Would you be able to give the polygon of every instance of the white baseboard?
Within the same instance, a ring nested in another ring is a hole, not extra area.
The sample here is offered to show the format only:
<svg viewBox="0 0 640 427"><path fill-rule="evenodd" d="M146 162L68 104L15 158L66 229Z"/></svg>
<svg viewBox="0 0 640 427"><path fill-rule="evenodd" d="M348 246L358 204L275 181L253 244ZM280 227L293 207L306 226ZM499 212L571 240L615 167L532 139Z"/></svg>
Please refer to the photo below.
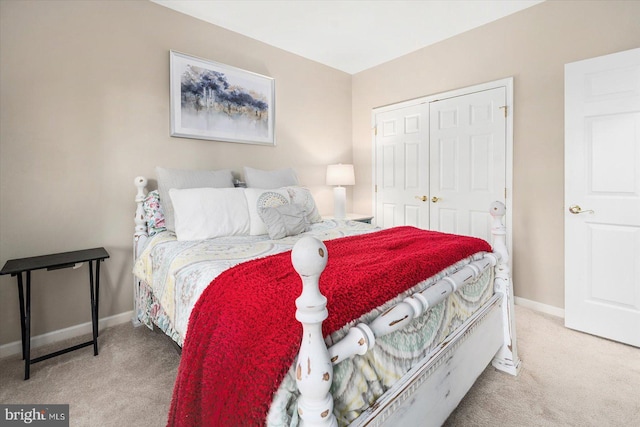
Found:
<svg viewBox="0 0 640 427"><path fill-rule="evenodd" d="M521 306L537 311L548 314L563 318L565 317L565 310L557 307L541 303L531 300L515 296L514 299L514 303Z"/></svg>
<svg viewBox="0 0 640 427"><path fill-rule="evenodd" d="M82 324L51 332L36 336L31 338L31 348L35 348L63 340L91 333L92 329L90 321ZM514 299L515 304L537 311L564 318L565 314L563 309L516 296ZM99 320L99 328L104 328L121 324L132 320L133 315L133 311L129 311L108 317ZM21 353L22 347L20 340L2 345L0 345L0 358Z"/></svg>
<svg viewBox="0 0 640 427"><path fill-rule="evenodd" d="M92 322L88 322L81 324L35 336L31 338L31 349L35 348L67 339L92 333ZM103 318L99 320L99 328L101 329L131 321L133 314L133 310L115 315ZM22 346L21 341L17 341L6 344L0 346L0 358L16 354L21 354L22 350Z"/></svg>

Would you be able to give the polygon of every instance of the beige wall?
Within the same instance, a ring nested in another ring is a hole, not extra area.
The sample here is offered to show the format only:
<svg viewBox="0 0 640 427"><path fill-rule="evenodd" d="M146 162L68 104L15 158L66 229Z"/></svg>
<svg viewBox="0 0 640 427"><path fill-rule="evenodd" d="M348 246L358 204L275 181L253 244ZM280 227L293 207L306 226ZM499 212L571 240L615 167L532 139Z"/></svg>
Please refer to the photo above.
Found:
<svg viewBox="0 0 640 427"><path fill-rule="evenodd" d="M517 296L563 308L563 67L565 63L640 46L640 1L547 2L362 73L351 76L146 1L0 1L0 264L12 258L105 245L112 257L103 264L100 317L115 315L131 309L131 240L133 225L133 178L138 175L153 176L154 166L194 168L231 168L239 172L244 165L267 169L294 165L303 183L310 186L323 212L331 211L331 189L324 185L325 168L328 163L355 161L357 178L352 209L364 213L371 212L371 111L375 107L506 77L514 76L515 111L514 126L514 281ZM269 147L169 137L168 53L170 49L217 61L276 78L277 147ZM65 270L33 273L33 335L37 335L90 321L86 267L80 272ZM0 345L19 340L19 320L15 277L0 277Z"/></svg>
<svg viewBox="0 0 640 427"><path fill-rule="evenodd" d="M231 168L239 172L244 165L267 169L294 165L303 184L310 186L323 212L331 211L332 190L324 185L325 168L328 163L351 161L351 76L146 1L0 1L0 263L13 258L102 246L110 252L111 258L104 263L101 286L100 317L115 315L132 309L131 270L135 175L153 176L154 166L185 168ZM277 147L270 147L169 137L169 49L206 58L276 78ZM79 271L63 270L33 273L32 336L90 321L87 267ZM0 277L0 345L19 340L18 296L15 277Z"/></svg>
<svg viewBox="0 0 640 427"><path fill-rule="evenodd" d="M564 307L563 226L564 98L564 64L578 60L629 49L640 47L640 1L549 1L353 76L353 139L357 186L354 196L355 211L371 212L372 167L371 112L373 108L406 100L512 76L514 80L514 185L513 193L514 287L517 296L560 308Z"/></svg>

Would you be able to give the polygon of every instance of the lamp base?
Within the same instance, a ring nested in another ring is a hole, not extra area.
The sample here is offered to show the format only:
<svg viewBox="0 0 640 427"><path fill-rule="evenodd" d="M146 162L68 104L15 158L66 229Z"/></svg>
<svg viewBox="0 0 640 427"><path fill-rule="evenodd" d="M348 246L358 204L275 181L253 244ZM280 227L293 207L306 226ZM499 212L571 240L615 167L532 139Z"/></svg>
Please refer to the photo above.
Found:
<svg viewBox="0 0 640 427"><path fill-rule="evenodd" d="M341 186L334 187L334 217L338 219L346 219L346 188Z"/></svg>

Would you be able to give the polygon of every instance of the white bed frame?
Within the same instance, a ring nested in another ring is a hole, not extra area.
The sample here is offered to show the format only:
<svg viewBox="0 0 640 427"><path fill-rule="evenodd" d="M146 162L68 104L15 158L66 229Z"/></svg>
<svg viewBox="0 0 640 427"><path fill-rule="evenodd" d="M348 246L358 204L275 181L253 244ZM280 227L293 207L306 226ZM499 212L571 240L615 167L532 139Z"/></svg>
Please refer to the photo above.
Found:
<svg viewBox="0 0 640 427"><path fill-rule="evenodd" d="M135 198L136 206L136 211L134 219L135 225L135 229L133 239L133 260L134 264L137 259L140 255L148 238L148 229L145 218L145 214L143 204L147 194L146 188L148 181L144 176L139 176L134 179L134 184L137 191ZM133 275L133 313L132 322L134 326L139 326L142 324L138 317L138 306L140 287L140 282L138 278Z"/></svg>
<svg viewBox="0 0 640 427"><path fill-rule="evenodd" d="M302 323L303 337L296 363L296 379L301 395L298 401L298 412L305 426L338 426L333 413L333 398L329 392L333 375L333 365L356 354L364 354L375 345L376 338L403 328L414 318L426 312L457 290L471 282L487 268L495 268L494 295L461 326L395 384L366 411L350 425L355 426L440 426L456 407L481 373L491 363L497 369L517 376L521 366L517 351L513 302L513 293L506 242L506 228L502 222L506 209L502 202L493 202L489 211L493 219L492 225L493 253L486 254L484 258L470 263L461 269L424 290L412 295L385 312L368 325L358 324L340 341L327 349L322 333L322 321L327 318L326 299L319 291L319 278L327 263L327 248L321 241L312 237L302 238L294 247L291 255L293 266L300 276L303 284L303 290L296 302L296 319ZM147 179L138 176L134 182L137 188L134 242L134 258L138 256L148 238L142 203L145 199ZM134 305L137 305L139 282L134 277ZM134 306L134 324L138 324L136 306Z"/></svg>

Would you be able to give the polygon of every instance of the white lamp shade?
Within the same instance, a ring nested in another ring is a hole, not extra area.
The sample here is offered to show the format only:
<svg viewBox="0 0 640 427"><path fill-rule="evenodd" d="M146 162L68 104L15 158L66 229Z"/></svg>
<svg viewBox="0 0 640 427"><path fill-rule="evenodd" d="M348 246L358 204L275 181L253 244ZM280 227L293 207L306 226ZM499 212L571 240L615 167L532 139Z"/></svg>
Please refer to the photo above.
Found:
<svg viewBox="0 0 640 427"><path fill-rule="evenodd" d="M349 164L337 164L335 165L330 165L327 167L326 180L326 185L335 185L339 186L350 185L355 185L355 180L354 169L353 165Z"/></svg>

